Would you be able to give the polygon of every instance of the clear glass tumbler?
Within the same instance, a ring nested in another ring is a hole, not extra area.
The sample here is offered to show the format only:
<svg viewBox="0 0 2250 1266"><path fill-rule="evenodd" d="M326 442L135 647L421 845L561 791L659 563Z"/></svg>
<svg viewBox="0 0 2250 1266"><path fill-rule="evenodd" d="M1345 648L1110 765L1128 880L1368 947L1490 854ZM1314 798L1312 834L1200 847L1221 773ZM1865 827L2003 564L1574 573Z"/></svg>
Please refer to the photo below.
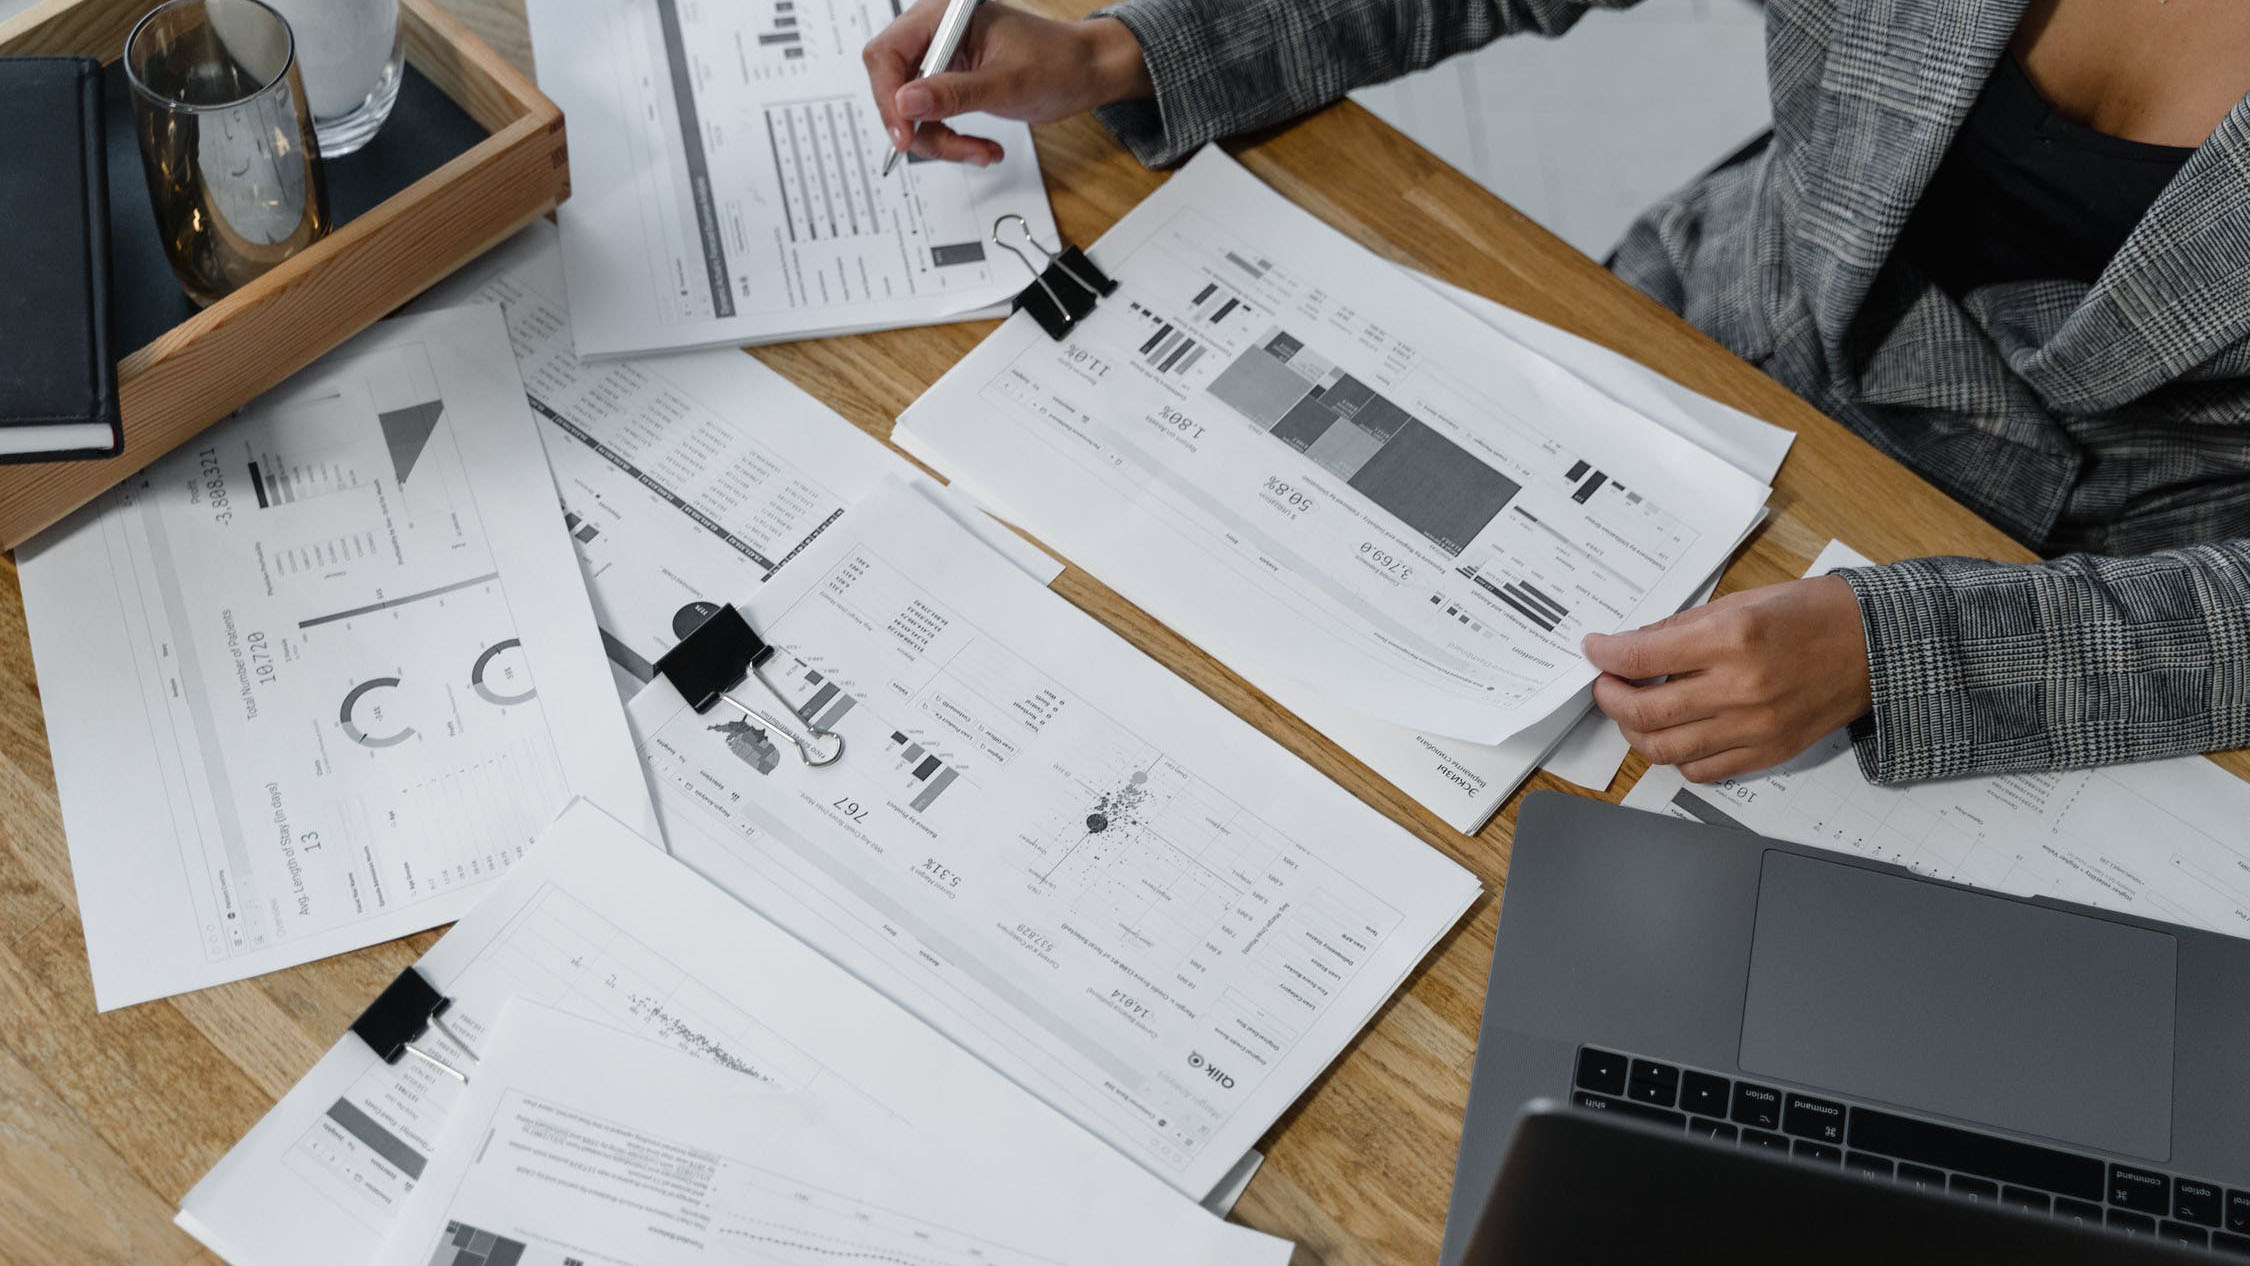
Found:
<svg viewBox="0 0 2250 1266"><path fill-rule="evenodd" d="M289 22L296 36L297 53L322 153L331 159L354 153L372 139L391 113L399 93L403 68L403 45L398 0L268 0Z"/></svg>
<svg viewBox="0 0 2250 1266"><path fill-rule="evenodd" d="M259 0L169 0L144 16L126 40L124 63L132 92L138 142L155 218L175 275L191 300L205 307L295 255L330 231L330 218L318 147L295 59L289 23Z"/></svg>

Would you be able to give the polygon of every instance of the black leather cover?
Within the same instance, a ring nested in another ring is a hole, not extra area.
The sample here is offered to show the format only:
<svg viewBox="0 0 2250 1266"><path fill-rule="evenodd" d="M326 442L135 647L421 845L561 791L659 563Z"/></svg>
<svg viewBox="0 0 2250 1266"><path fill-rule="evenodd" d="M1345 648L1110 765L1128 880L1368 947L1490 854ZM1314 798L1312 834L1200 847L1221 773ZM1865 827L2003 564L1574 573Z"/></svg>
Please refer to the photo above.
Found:
<svg viewBox="0 0 2250 1266"><path fill-rule="evenodd" d="M0 244L0 428L102 424L110 436L107 446L0 456L0 460L17 461L116 455L122 446L109 309L108 199L100 65L77 58L0 58Z"/></svg>

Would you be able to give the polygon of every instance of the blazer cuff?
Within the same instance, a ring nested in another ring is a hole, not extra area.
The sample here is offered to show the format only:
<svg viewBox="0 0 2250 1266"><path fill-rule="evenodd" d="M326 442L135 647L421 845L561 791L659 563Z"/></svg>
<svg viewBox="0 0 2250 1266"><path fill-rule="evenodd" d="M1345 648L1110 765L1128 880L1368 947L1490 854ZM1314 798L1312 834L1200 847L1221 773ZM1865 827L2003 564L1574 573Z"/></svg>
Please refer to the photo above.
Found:
<svg viewBox="0 0 2250 1266"><path fill-rule="evenodd" d="M1937 570L1921 559L1888 565L1836 569L1854 592L1865 631L1873 708L1849 728L1860 771L1871 782L1879 784L1926 780L1971 772L1975 754L1967 737L1975 732L1968 712L1954 595Z"/></svg>
<svg viewBox="0 0 2250 1266"><path fill-rule="evenodd" d="M1196 20L1196 8L1171 0L1126 0L1096 11L1089 17L1110 17L1124 23L1138 41L1155 93L1149 98L1113 103L1094 112L1140 162L1152 168L1174 165L1220 135L1231 106L1213 86L1219 78L1211 72L1209 48L1212 36Z"/></svg>

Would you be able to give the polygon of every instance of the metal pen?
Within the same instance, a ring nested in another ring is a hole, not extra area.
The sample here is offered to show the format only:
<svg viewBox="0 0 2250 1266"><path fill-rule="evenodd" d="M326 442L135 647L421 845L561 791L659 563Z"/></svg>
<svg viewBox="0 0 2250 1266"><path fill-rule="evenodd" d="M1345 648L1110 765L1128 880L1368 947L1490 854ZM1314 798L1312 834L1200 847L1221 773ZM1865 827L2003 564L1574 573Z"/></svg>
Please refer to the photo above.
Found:
<svg viewBox="0 0 2250 1266"><path fill-rule="evenodd" d="M966 33L979 0L950 0L938 25L915 78L925 78L940 73L949 65ZM881 176L888 176L906 151L894 150L881 168ZM917 122L914 129L917 135L921 125Z"/></svg>

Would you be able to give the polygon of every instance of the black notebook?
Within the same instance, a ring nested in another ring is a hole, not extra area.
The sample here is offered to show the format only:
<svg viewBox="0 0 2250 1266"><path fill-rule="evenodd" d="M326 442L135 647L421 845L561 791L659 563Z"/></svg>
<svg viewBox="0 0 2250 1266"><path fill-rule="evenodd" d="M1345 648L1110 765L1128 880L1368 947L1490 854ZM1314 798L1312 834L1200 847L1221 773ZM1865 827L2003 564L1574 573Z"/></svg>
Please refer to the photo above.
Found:
<svg viewBox="0 0 2250 1266"><path fill-rule="evenodd" d="M0 168L0 298L0 462L112 456L123 448L109 315L109 253L106 170L100 66L81 58L0 58Z"/></svg>

